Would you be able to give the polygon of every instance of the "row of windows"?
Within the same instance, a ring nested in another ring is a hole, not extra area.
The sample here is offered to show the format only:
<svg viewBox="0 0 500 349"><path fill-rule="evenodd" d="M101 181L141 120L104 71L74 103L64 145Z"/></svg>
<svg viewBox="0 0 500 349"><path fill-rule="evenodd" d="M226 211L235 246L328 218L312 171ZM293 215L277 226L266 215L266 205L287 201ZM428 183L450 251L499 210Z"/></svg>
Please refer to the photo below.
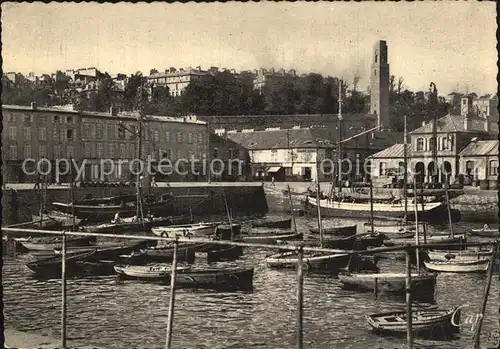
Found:
<svg viewBox="0 0 500 349"><path fill-rule="evenodd" d="M32 151L32 145L24 145L22 149L23 151L23 155L21 159L36 158L43 158L48 156L46 146L42 145L35 148L38 149L38 153ZM54 158L70 157L74 156L73 146L64 146L65 152L66 153L62 153L62 149L59 145L54 147ZM18 153L18 146L14 145L9 145L9 160L20 160Z"/></svg>
<svg viewBox="0 0 500 349"><path fill-rule="evenodd" d="M71 141L75 140L75 133L73 129L68 129L60 128L62 129L53 128L53 140L59 140L62 142L67 141ZM23 127L23 140L27 141L31 141L32 137L32 132L31 127ZM9 140L17 140L17 126L9 126L8 136ZM38 130L38 139L41 141L47 141L47 129L44 127L39 127Z"/></svg>
<svg viewBox="0 0 500 349"><path fill-rule="evenodd" d="M425 139L427 138L418 138L417 137L415 150L418 151L432 151L432 150L434 146L435 139L433 138ZM439 151L452 150L453 148L453 137L443 136L445 137L437 137L437 150Z"/></svg>
<svg viewBox="0 0 500 349"><path fill-rule="evenodd" d="M73 116L65 116L55 115L51 116L45 115L37 115L36 117L38 121L42 122L42 123L47 121L47 119L51 121L53 123L60 123L75 124L77 119ZM29 114L31 115L22 115L22 118L23 122L27 123L31 123L35 120L34 119L33 115ZM18 117L17 114L13 113L8 113L7 120L9 122L15 122L17 117Z"/></svg>
<svg viewBox="0 0 500 349"><path fill-rule="evenodd" d="M497 176L498 174L499 163L498 160L490 160L488 164L487 172L489 176ZM386 176L391 175L388 168L387 167L387 163L383 162L379 162L379 176ZM470 172L474 167L475 166L475 162L471 160L470 160L466 162L466 172ZM399 164L399 168L404 168L404 164L405 163L401 162Z"/></svg>

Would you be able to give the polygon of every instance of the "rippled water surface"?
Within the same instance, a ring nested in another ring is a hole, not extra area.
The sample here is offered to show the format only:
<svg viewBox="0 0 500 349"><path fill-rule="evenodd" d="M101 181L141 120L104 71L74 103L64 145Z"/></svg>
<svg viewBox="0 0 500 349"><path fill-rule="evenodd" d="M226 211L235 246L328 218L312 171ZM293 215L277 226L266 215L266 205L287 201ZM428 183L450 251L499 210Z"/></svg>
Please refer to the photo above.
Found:
<svg viewBox="0 0 500 349"><path fill-rule="evenodd" d="M252 348L287 349L295 347L296 295L296 272L268 269L265 264L266 251L245 249L245 255L235 264L255 267L253 292L224 293L201 290L176 290L173 348ZM73 279L68 281L68 327L69 345L76 346L90 344L106 348L164 348L170 287L129 281L117 283L114 277ZM304 283L304 348L404 348L405 339L379 336L371 332L363 317L370 313L404 307L404 300L380 296L377 300L373 294L344 290L337 279L324 275L306 275ZM59 280L38 281L31 276L23 264L16 260L5 260L3 270L4 310L6 325L21 330L34 330L59 337L61 290ZM462 323L469 316L479 311L486 275L440 275L437 282L437 304L445 306L470 305L462 310ZM497 274L493 281L483 329L484 333L498 334L500 282ZM470 325L464 325L460 334L454 341L433 342L416 338L415 348L470 348L472 343ZM378 263L383 271L404 271L404 262L383 259ZM299 231L315 226L313 218L299 217L297 221ZM470 226L460 223L455 226L455 231L462 231ZM333 219L326 219L325 225L336 223Z"/></svg>

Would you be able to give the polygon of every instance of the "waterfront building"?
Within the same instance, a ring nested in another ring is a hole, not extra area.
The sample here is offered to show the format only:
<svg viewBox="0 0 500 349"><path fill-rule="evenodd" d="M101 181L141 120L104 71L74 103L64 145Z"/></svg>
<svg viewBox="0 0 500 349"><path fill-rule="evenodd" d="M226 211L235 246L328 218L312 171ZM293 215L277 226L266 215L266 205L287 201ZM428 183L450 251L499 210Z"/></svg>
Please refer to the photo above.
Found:
<svg viewBox="0 0 500 349"><path fill-rule="evenodd" d="M479 182L479 185L484 188L494 189L498 189L499 150L499 140L478 140L477 138L473 138L469 144L460 152L459 170L464 176L464 184L471 184Z"/></svg>
<svg viewBox="0 0 500 349"><path fill-rule="evenodd" d="M30 158L37 160L44 158L50 162L53 171L50 175L54 180L56 159L71 158L79 165L86 161L84 168L85 180L100 180L101 166L113 166L109 164L101 164L100 159L111 159L115 165L121 160L123 169L122 174L118 172L119 165L115 167L115 172L104 178L110 180L132 180L126 162L137 158L137 139L135 135L137 113L119 113L112 107L109 113L99 112L86 112L56 108L41 108L32 103L31 107L2 105L4 131L2 135L3 171L4 182L34 182L37 176L25 174L22 169L23 160ZM208 125L192 116L181 118L147 115L144 124L141 159L150 158L157 161L161 157L169 159L173 162L193 155L200 158L208 154ZM183 179L178 177L173 176L172 179ZM32 165L27 170L33 170Z"/></svg>
<svg viewBox="0 0 500 349"><path fill-rule="evenodd" d="M228 138L248 149L251 166L251 174L254 179L269 180L273 177L277 180L309 180L319 178L319 180L332 180L333 173L338 161L338 132L336 128L330 127L317 127L303 128L297 127L290 129L272 129L261 131L249 130L238 132L228 132ZM353 180L362 181L365 175L363 164L365 159L370 155L394 142L393 137L402 136L397 133L378 132L375 128L359 133L348 129L344 134L342 145L343 159L349 159L353 167L347 177Z"/></svg>
<svg viewBox="0 0 500 349"><path fill-rule="evenodd" d="M437 152L437 165L432 153L434 143L433 132L433 122L427 123L409 133L407 155L409 172L417 174L416 180L420 182L429 182L436 180L443 183L447 180L451 182L458 181L463 182L465 177L469 178L470 182L476 183L479 174L485 173L487 167L485 161L475 162L479 167L474 171L470 160L466 166L461 152L467 150L465 154L472 157L475 147L469 144L479 140L492 140L498 138L498 118L489 119L491 114L474 114L473 96L462 97L460 115L449 114L441 118L437 119L436 126ZM388 184L397 174L396 169L400 168L403 161L403 144L396 144L376 154L371 157L371 175L375 183L382 184ZM438 178L432 178L436 166L438 170Z"/></svg>

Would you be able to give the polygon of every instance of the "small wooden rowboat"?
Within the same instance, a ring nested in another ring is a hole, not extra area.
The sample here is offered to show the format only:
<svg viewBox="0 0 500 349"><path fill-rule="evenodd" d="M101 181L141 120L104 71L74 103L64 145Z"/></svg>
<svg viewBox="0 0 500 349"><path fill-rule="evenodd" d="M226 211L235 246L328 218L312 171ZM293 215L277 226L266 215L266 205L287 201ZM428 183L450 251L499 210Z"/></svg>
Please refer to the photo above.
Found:
<svg viewBox="0 0 500 349"><path fill-rule="evenodd" d="M114 269L117 275L122 278L143 280L150 281L155 281L166 280L170 278L172 267L168 265L151 265L147 266L114 266ZM178 272L189 269L189 267L177 267Z"/></svg>
<svg viewBox="0 0 500 349"><path fill-rule="evenodd" d="M251 290L253 287L253 278L254 268L203 268L197 269L191 268L191 269L179 271L176 275L176 287L183 288L197 288L243 290Z"/></svg>
<svg viewBox="0 0 500 349"><path fill-rule="evenodd" d="M443 261L424 261L425 267L429 270L439 272L464 273L485 272L489 268L490 259L486 258L484 259L457 260Z"/></svg>
<svg viewBox="0 0 500 349"><path fill-rule="evenodd" d="M471 229L470 234L475 236L484 237L500 237L500 233L499 229L495 229L487 228L488 229L483 228L481 229Z"/></svg>
<svg viewBox="0 0 500 349"><path fill-rule="evenodd" d="M196 252L196 256L206 257L208 262L229 261L233 261L239 258L243 253L243 248L240 246L228 246L220 249L213 250L206 252Z"/></svg>
<svg viewBox="0 0 500 349"><path fill-rule="evenodd" d="M416 229L416 224L407 224L399 223L401 224L379 225L374 225L374 231L385 234L390 234L394 235L400 233L404 233L411 232L415 233ZM418 227L419 225L419 232L423 233L426 222L419 222ZM364 226L367 232L371 232L371 223L365 223Z"/></svg>
<svg viewBox="0 0 500 349"><path fill-rule="evenodd" d="M53 223L57 223L62 226L72 226L73 224L73 219L72 215L56 211L50 211L52 212L48 212L42 216L38 215L32 215L32 220L35 224L40 221L41 217L43 217L43 222L44 224L47 219L47 221L51 221ZM75 224L78 225L82 220L83 219L77 218L75 216Z"/></svg>
<svg viewBox="0 0 500 349"><path fill-rule="evenodd" d="M405 294L406 290L406 273L353 273L341 271L338 276L339 280L343 283L345 287L376 292L380 292L396 294ZM436 283L436 274L430 273L423 274L412 274L411 278L412 284L412 293L414 296L419 295L426 295L433 296Z"/></svg>
<svg viewBox="0 0 500 349"><path fill-rule="evenodd" d="M242 241L248 243L271 244L276 244L280 240L282 241L303 239L303 233L293 233L287 232L286 234L282 234L264 235L265 234L251 235L242 237Z"/></svg>
<svg viewBox="0 0 500 349"><path fill-rule="evenodd" d="M252 222L252 226L255 227L279 228L287 229L291 228L291 217L290 219L274 220L267 220L269 219L264 220L260 220Z"/></svg>
<svg viewBox="0 0 500 349"><path fill-rule="evenodd" d="M309 254L305 254L303 258L304 267L308 269L338 269L346 267L350 256L349 254L338 254L313 253ZM266 257L266 263L269 267L276 268L296 268L298 261L298 256L296 251L291 251L287 252L283 252Z"/></svg>
<svg viewBox="0 0 500 349"><path fill-rule="evenodd" d="M323 228L322 230L323 234L327 234L343 236L348 236L355 235L357 231L357 225L348 225L346 226L340 226ZM319 229L317 228L311 228L309 229L312 234L319 234Z"/></svg>
<svg viewBox="0 0 500 349"><path fill-rule="evenodd" d="M172 261L174 253L174 248L172 244L169 245L152 247L145 249L141 250L145 255L146 259L153 262L168 262ZM203 252L209 250L212 244L198 243L179 243L177 251L177 258L180 260L189 262L194 261L195 257L195 252Z"/></svg>
<svg viewBox="0 0 500 349"><path fill-rule="evenodd" d="M460 308L442 309L431 308L431 309L416 310L412 312L412 329L415 334L426 334L435 337L448 337L459 331L460 315ZM395 311L372 314L366 316L367 323L376 331L391 334L404 334L407 330L407 313L404 311Z"/></svg>
<svg viewBox="0 0 500 349"><path fill-rule="evenodd" d="M214 225L199 223L201 224L193 224L172 226L152 228L151 230L154 235L165 237L177 237L175 236L184 237L197 236L199 237L212 235L214 231Z"/></svg>
<svg viewBox="0 0 500 349"><path fill-rule="evenodd" d="M56 237L52 237L26 238L14 239L18 242L26 249L32 251L51 251L62 248L62 237L58 236ZM66 236L66 246L70 247L73 246L88 246L92 243L96 241L96 236Z"/></svg>
<svg viewBox="0 0 500 349"><path fill-rule="evenodd" d="M487 259L491 257L492 253L492 249L488 249L486 250L463 250L459 251L455 250L430 250L426 251L427 255L431 261L448 261L452 260L456 261L465 260L465 261L470 260L474 260Z"/></svg>

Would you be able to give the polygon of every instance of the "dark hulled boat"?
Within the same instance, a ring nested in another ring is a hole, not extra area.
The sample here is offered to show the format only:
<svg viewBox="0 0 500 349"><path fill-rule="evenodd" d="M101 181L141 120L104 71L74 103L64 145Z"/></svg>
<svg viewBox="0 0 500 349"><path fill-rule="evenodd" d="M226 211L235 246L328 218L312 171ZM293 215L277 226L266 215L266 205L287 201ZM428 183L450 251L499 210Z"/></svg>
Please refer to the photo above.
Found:
<svg viewBox="0 0 500 349"><path fill-rule="evenodd" d="M322 233L324 234L331 235L348 236L355 235L357 231L357 225L349 225L345 226L325 227L322 228ZM319 234L319 229L317 228L309 228L310 232L314 234Z"/></svg>
<svg viewBox="0 0 500 349"><path fill-rule="evenodd" d="M61 269L62 255L49 256L51 257L40 258L34 261L26 263L26 265L31 271L37 275L44 276L50 276L61 277ZM81 269L77 263L88 260L95 254L96 250L94 249L89 249L82 252L71 254L66 255L66 271L69 275L81 272Z"/></svg>
<svg viewBox="0 0 500 349"><path fill-rule="evenodd" d="M55 236L51 236L49 237L39 237L19 238L15 240L28 250L33 251L51 251L62 248L62 236L53 237ZM83 246L88 246L96 242L96 236L72 236L66 236L66 247Z"/></svg>
<svg viewBox="0 0 500 349"><path fill-rule="evenodd" d="M289 219L285 219L277 220L267 219L259 220L252 222L252 226L255 227L277 228L290 229L291 227L291 218Z"/></svg>

